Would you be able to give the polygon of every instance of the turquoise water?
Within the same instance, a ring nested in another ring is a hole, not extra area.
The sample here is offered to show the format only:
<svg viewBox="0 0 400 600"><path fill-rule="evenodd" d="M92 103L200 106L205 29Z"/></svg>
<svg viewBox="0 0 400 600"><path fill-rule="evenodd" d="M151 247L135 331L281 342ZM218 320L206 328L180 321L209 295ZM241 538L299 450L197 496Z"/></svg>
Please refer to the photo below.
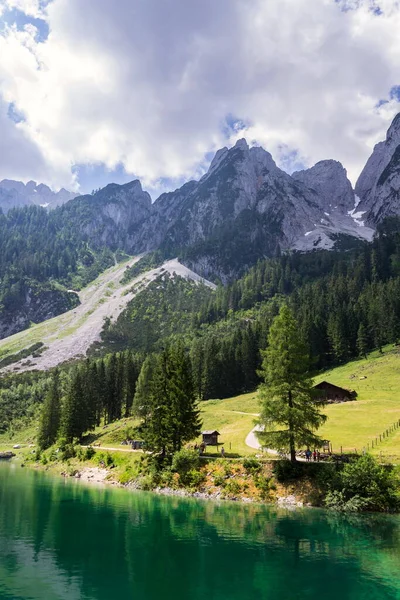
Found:
<svg viewBox="0 0 400 600"><path fill-rule="evenodd" d="M265 507L180 499L84 485L78 481L68 481L0 462L0 600L94 599L99 600L129 599L140 600L282 600L379 600L400 599L400 518L388 516L344 517L319 510L281 511Z"/></svg>

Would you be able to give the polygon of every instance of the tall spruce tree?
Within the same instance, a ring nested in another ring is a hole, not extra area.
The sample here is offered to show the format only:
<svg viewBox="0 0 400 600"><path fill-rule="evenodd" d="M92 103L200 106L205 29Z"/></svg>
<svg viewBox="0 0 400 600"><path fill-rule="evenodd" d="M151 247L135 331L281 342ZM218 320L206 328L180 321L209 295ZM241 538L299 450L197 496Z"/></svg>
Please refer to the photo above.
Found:
<svg viewBox="0 0 400 600"><path fill-rule="evenodd" d="M367 358L368 344L368 338L366 329L363 323L360 323L357 334L357 339L356 343L359 356L364 357L362 358Z"/></svg>
<svg viewBox="0 0 400 600"><path fill-rule="evenodd" d="M37 442L40 449L45 449L51 446L56 441L60 427L61 411L60 384L58 369L56 369L52 376L51 387L45 398L41 414Z"/></svg>
<svg viewBox="0 0 400 600"><path fill-rule="evenodd" d="M146 422L150 415L152 404L152 397L153 375L157 365L158 368L158 360L155 355L151 354L146 357L146 358L143 364L137 381L135 394L132 409L133 415L142 419Z"/></svg>
<svg viewBox="0 0 400 600"><path fill-rule="evenodd" d="M61 432L68 442L72 442L74 438L80 439L82 435L87 429L87 422L86 418L87 414L86 406L84 400L84 387L82 375L78 368L71 376L70 384L63 404L61 424Z"/></svg>
<svg viewBox="0 0 400 600"><path fill-rule="evenodd" d="M184 443L190 441L200 433L201 425L195 394L190 361L182 346L178 344L165 350L155 359L155 363L149 375L147 390L145 422L143 428L143 436L146 444L152 452L159 455L163 458L180 449ZM138 392L142 393L139 384L142 376L142 372L138 382Z"/></svg>
<svg viewBox="0 0 400 600"><path fill-rule="evenodd" d="M296 460L296 449L303 446L312 447L317 447L321 446L321 440L314 432L325 422L326 417L320 413L321 402L315 398L312 386L313 383L308 374L308 358L303 340L299 337L299 326L288 306L283 304L278 316L273 321L268 338L268 347L263 353L263 361L260 373L265 382L260 386L261 409L260 422L263 429L258 435L264 446L287 452L289 450L291 462Z"/></svg>

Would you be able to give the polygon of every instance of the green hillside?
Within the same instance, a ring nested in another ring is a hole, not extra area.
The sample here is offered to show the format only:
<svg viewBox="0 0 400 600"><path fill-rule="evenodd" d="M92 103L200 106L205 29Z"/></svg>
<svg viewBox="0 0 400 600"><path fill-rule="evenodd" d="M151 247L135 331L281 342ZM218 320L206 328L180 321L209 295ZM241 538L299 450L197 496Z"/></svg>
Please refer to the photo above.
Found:
<svg viewBox="0 0 400 600"><path fill-rule="evenodd" d="M340 447L345 452L361 451L400 418L400 349L386 346L382 354L375 352L369 355L368 359L353 361L329 371L324 372L315 378L316 383L326 380L343 387L357 390L358 396L355 401L331 405L324 409L329 418L320 431L322 437L332 442L334 452L340 452ZM201 413L204 429L217 429L221 434L220 440L228 453L244 455L254 454L254 450L246 446L245 441L246 436L253 427L259 409L257 392L226 399L200 402ZM120 445L128 428L138 423L133 419L124 419L108 426L105 430L101 427L97 429L92 439L103 446L127 448ZM381 456L382 460L400 463L400 427L371 451L374 455ZM33 441L33 428L18 434L18 442ZM0 444L9 444L8 435L0 436Z"/></svg>
<svg viewBox="0 0 400 600"><path fill-rule="evenodd" d="M315 378L315 382L326 380L339 386L356 390L358 394L357 400L340 404L329 405L324 409L329 418L320 431L322 437L331 441L334 452L339 452L342 445L343 452L359 452L387 429L396 421L400 419L400 351L391 347L384 349L383 354L376 352L369 355L368 359L352 361L347 364L325 372ZM257 392L223 400L213 400L202 403L202 414L205 429L216 428L221 434L221 440L227 445L232 444L232 452L251 454L253 451L245 446L245 437L252 427L258 408ZM400 428L373 449L372 453L394 462L400 462Z"/></svg>

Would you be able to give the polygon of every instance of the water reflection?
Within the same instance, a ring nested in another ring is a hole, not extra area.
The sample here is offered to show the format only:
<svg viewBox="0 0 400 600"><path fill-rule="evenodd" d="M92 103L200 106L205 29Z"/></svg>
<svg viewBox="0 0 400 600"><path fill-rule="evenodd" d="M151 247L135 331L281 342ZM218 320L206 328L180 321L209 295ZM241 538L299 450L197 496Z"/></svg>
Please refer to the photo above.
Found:
<svg viewBox="0 0 400 600"><path fill-rule="evenodd" d="M220 504L155 496L151 494L84 486L78 482L66 481L31 471L0 465L0 599L97 599L132 598L136 600L241 599L299 598L304 599L400 599L400 521L398 517L375 516L345 517L316 510L284 512L253 505Z"/></svg>

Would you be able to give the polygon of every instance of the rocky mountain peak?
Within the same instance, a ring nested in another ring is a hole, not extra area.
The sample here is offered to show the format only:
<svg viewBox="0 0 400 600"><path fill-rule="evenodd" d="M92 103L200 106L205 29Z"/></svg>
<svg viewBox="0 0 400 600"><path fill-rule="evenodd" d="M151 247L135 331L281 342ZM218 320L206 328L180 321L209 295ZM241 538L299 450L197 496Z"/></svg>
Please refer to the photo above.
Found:
<svg viewBox="0 0 400 600"><path fill-rule="evenodd" d="M310 189L315 191L317 196L316 201L329 215L336 211L344 213L353 209L355 203L353 190L350 182L347 177L347 171L339 161L331 160L322 160L317 163L311 168L293 173L292 176L296 181L300 181Z"/></svg>
<svg viewBox="0 0 400 600"><path fill-rule="evenodd" d="M366 164L355 186L355 192L360 201L359 209L366 213L366 221L373 226L387 216L400 214L400 113L393 119L386 136L386 140L375 145L373 152Z"/></svg>
<svg viewBox="0 0 400 600"><path fill-rule="evenodd" d="M38 205L50 208L54 208L80 195L63 189L58 192L53 191L45 184L38 184L32 180L25 184L23 182L6 179L0 181L0 208L6 213L10 208L33 205Z"/></svg>
<svg viewBox="0 0 400 600"><path fill-rule="evenodd" d="M397 145L400 141L400 113L398 113L394 118L388 130L386 138L386 142L389 142L394 141Z"/></svg>

